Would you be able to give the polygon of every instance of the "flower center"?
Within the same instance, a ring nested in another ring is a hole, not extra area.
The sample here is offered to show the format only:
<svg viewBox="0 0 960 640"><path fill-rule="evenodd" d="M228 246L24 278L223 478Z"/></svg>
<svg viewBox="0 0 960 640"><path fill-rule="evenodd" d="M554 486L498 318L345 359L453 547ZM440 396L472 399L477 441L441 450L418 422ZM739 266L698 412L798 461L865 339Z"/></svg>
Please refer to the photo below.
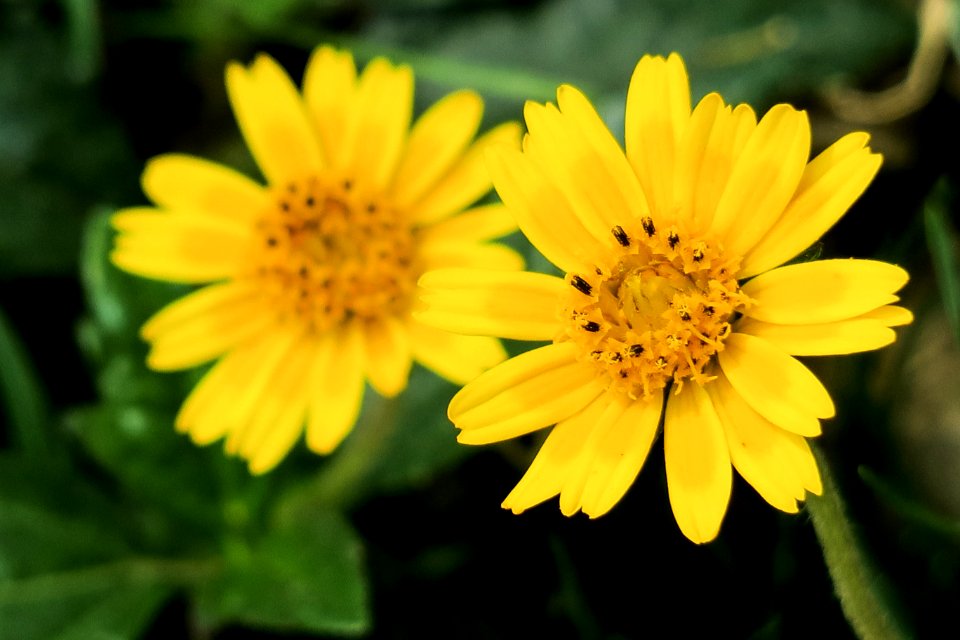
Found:
<svg viewBox="0 0 960 640"><path fill-rule="evenodd" d="M320 174L275 190L275 206L265 212L258 225L259 236L253 258L255 273L265 293L273 298L282 318L296 317L314 331L323 331L351 319L366 320L405 313L412 298L417 276L416 239L411 225L378 194L367 191L353 181Z"/></svg>
<svg viewBox="0 0 960 640"><path fill-rule="evenodd" d="M739 265L740 257L725 255L722 247L710 238L686 232L675 226L659 231L651 218L643 218L632 228L614 227L611 231L620 249L611 265L597 266L595 273L566 275L571 288L563 307L563 317L567 319L564 337L580 345L581 359L593 361L610 378L612 386L620 389L632 398L646 397L664 388L672 381L679 387L687 377L701 384L713 379L705 369L715 354L721 350L735 315L750 302L740 291L735 275Z"/></svg>

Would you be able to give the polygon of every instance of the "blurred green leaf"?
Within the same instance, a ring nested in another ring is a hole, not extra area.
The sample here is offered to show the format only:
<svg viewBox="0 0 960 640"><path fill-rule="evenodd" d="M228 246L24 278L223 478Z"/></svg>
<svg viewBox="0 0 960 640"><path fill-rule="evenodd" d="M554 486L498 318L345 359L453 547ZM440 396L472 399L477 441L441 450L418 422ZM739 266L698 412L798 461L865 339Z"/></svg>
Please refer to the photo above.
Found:
<svg viewBox="0 0 960 640"><path fill-rule="evenodd" d="M947 19L947 37L955 58L960 61L960 2L957 0L948 0Z"/></svg>
<svg viewBox="0 0 960 640"><path fill-rule="evenodd" d="M25 347L19 339L4 313L0 309L0 395L3 399L13 429L14 445L28 455L39 458L51 449L49 422L50 418L46 408L47 404L46 394L31 363Z"/></svg>
<svg viewBox="0 0 960 640"><path fill-rule="evenodd" d="M807 506L837 595L845 615L859 638L866 640L881 638L892 640L911 637L900 618L900 610L884 577L877 569L860 541L848 516L844 502L824 456L818 447L813 446L823 485L823 496L808 495Z"/></svg>
<svg viewBox="0 0 960 640"><path fill-rule="evenodd" d="M205 587L199 596L200 617L214 625L237 623L278 630L357 635L369 629L370 615L361 543L353 529L341 515L327 511L303 511L283 519L251 548L228 553L226 569L220 579Z"/></svg>
<svg viewBox="0 0 960 640"><path fill-rule="evenodd" d="M888 505L906 519L921 526L925 529L956 539L960 539L960 522L938 514L917 501L913 500L869 468L861 465L858 469L858 473L862 480Z"/></svg>
<svg viewBox="0 0 960 640"><path fill-rule="evenodd" d="M924 207L924 219L927 242L946 314L955 338L960 342L960 260L957 255L958 237L951 227L948 214L949 192L946 181L942 179L934 188Z"/></svg>

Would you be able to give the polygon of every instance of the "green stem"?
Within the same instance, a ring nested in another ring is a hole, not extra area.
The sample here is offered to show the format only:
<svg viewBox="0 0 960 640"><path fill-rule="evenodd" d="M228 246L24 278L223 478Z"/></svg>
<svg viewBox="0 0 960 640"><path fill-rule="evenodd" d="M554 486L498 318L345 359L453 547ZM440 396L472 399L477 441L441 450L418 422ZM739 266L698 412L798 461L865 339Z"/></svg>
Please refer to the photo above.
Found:
<svg viewBox="0 0 960 640"><path fill-rule="evenodd" d="M15 444L29 455L40 457L51 452L47 431L50 418L46 409L46 394L32 365L24 346L4 314L0 310L0 391L10 417Z"/></svg>
<svg viewBox="0 0 960 640"><path fill-rule="evenodd" d="M844 503L822 452L814 445L813 449L820 471L823 484L823 496L808 496L807 509L811 516L817 537L823 550L824 558L843 611L858 637L865 640L882 639L896 640L909 637L897 615L894 601L882 574L878 572L859 540L852 524L847 515Z"/></svg>

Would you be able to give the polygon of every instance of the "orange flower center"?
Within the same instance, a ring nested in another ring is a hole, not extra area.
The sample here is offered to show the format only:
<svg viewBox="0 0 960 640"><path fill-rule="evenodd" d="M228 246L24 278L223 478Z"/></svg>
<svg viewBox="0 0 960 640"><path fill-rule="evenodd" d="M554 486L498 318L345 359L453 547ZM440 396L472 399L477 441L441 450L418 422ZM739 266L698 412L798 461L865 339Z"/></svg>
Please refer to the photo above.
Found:
<svg viewBox="0 0 960 640"><path fill-rule="evenodd" d="M574 340L581 348L581 358L593 361L610 377L612 386L620 389L632 398L646 397L664 388L672 381L680 386L688 377L702 384L712 379L706 368L731 330L731 322L749 301L740 291L735 275L739 265L739 258L725 255L721 246L709 238L687 233L674 226L659 231L651 218L643 218L630 228L616 226L611 231L620 249L612 264L598 266L594 273L566 275L572 287L564 304L565 339Z"/></svg>
<svg viewBox="0 0 960 640"><path fill-rule="evenodd" d="M258 225L259 234L252 261L255 277L259 279L266 294L271 296L283 317L294 317L306 323L309 330L322 331L349 320L370 320L406 312L412 299L418 274L415 233L407 220L378 194L369 192L351 180L322 174L275 189L275 206L264 213Z"/></svg>

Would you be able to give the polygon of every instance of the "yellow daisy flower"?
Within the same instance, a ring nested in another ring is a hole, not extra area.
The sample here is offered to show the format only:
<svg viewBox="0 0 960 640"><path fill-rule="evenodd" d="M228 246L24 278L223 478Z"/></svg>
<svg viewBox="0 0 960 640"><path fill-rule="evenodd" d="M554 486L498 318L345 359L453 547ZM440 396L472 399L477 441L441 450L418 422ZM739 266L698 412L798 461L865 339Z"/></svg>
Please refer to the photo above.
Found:
<svg viewBox="0 0 960 640"><path fill-rule="evenodd" d="M832 399L817 378L794 357L858 352L883 347L896 339L891 327L911 321L910 311L892 304L909 276L897 266L870 260L827 260L779 267L817 240L863 192L882 163L863 132L846 135L810 162L810 128L806 114L783 103L774 107L758 122L749 105L727 106L716 93L705 96L691 112L688 78L680 56L642 58L631 79L626 106L625 154L584 96L572 86L560 86L556 105L525 104L527 130L522 150L498 149L488 154L495 187L525 235L566 276L457 269L428 272L421 279L424 307L416 317L435 326L464 333L553 342L498 365L464 387L450 403L449 414L464 444L485 444L512 438L555 424L532 464L502 505L517 513L559 494L562 513L601 516L620 500L638 474L662 422L669 497L679 528L696 543L716 537L730 498L733 466L772 506L794 513L807 493L822 491L818 471L805 438L820 434L820 420L834 416Z"/></svg>
<svg viewBox="0 0 960 640"><path fill-rule="evenodd" d="M283 458L305 429L309 449L328 454L342 441L358 417L366 379L381 396L394 396L406 387L412 359L461 385L507 356L495 338L458 336L423 325L409 317L419 275L429 268L463 266L523 269L522 258L508 247L487 242L516 228L501 205L480 206L453 217L492 190L483 158L488 143L519 145L519 124L503 124L474 141L482 116L483 102L475 92L461 91L445 96L410 127L413 98L413 72L378 58L369 63L359 77L351 54L320 46L308 61L301 95L282 67L264 54L247 67L232 62L226 69L227 92L244 138L267 182L266 187L224 166L186 155L165 155L149 161L142 178L144 192L157 207L125 209L113 216L119 234L111 258L118 267L145 277L182 283L211 283L163 309L142 326L142 336L151 344L147 364L155 370L179 370L220 358L187 398L175 422L200 445L226 436L226 451L246 458L253 473L268 471Z"/></svg>

